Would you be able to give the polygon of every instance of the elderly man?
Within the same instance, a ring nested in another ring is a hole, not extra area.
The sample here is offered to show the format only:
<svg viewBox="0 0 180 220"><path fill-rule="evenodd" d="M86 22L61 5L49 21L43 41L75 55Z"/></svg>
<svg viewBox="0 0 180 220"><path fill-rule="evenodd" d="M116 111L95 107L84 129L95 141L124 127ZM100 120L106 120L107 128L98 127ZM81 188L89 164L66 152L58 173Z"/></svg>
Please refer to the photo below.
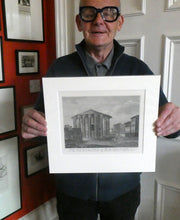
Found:
<svg viewBox="0 0 180 220"><path fill-rule="evenodd" d="M124 48L117 43L114 38L118 30L120 31L124 21L123 17L120 13L120 0L80 0L79 14L76 17L76 23L79 31L83 33L84 39L80 44L76 45L77 52L71 54L57 59L48 70L47 77L58 77L107 76L132 75L149 75L153 74L146 64L136 58L123 53ZM66 220L97 220L98 212L102 220L133 220L140 201L140 173L107 173L99 174L93 173L91 174L57 174L57 207L59 219ZM159 117L155 123L155 131L158 136L162 136L175 137L179 135L180 125L180 108L175 106L173 103L168 103L162 91L161 90L159 106L160 106ZM32 138L40 136L46 136L47 129L44 114L43 96L41 92L34 109L29 111L23 118L22 129L22 136L25 138Z"/></svg>

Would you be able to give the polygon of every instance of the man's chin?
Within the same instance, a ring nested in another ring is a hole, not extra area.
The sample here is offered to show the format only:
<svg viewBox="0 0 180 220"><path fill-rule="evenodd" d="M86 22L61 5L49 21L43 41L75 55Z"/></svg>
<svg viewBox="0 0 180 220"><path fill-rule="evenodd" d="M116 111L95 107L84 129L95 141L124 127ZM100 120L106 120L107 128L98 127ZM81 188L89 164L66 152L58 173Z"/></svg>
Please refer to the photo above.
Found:
<svg viewBox="0 0 180 220"><path fill-rule="evenodd" d="M110 47L112 47L112 44L110 43L104 43L103 41L99 42L94 42L96 41L90 43L89 41L87 44L89 48L97 50L104 49Z"/></svg>

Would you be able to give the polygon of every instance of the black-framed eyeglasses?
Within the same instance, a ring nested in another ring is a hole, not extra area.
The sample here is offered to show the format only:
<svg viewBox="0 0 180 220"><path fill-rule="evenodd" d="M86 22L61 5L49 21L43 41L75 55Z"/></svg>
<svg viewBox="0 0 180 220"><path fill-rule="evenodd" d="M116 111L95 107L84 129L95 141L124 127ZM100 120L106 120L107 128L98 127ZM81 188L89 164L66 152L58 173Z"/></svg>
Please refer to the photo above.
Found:
<svg viewBox="0 0 180 220"><path fill-rule="evenodd" d="M92 6L84 6L79 8L79 14L82 20L82 21L87 22L93 22L96 18L98 13L100 13L102 17L103 20L107 22L113 22L117 20L117 19L120 15L120 9L117 7L111 6L103 7L102 9L96 8Z"/></svg>

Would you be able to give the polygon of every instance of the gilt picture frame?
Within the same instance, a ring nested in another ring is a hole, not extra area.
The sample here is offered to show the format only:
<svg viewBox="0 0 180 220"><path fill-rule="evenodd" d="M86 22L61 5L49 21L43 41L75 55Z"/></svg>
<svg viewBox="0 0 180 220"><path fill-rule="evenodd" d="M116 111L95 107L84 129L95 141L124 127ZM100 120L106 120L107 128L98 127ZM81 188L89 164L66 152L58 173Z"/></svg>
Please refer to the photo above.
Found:
<svg viewBox="0 0 180 220"><path fill-rule="evenodd" d="M51 173L66 173L127 172L149 172L155 170L156 142L157 138L153 130L154 123L158 115L159 92L160 86L160 76L119 76L115 77L87 77L65 78L43 78L43 86L45 105L45 111L48 130L47 139L48 143L49 165Z"/></svg>

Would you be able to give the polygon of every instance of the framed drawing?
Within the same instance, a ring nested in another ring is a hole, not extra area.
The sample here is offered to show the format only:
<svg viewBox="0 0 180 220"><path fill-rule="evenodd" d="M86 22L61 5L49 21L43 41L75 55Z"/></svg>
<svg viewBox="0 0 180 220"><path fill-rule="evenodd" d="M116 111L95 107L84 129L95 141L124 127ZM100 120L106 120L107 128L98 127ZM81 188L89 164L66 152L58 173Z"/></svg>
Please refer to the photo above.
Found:
<svg viewBox="0 0 180 220"><path fill-rule="evenodd" d="M117 77L93 77L59 78L43 78L43 85L45 104L45 110L48 127L48 133L47 138L48 142L49 164L51 173L70 173L115 172L142 172L155 170L156 140L156 136L153 130L153 125L158 115L160 76L119 76Z"/></svg>
<svg viewBox="0 0 180 220"><path fill-rule="evenodd" d="M3 82L4 82L4 69L3 56L3 52L2 41L2 37L0 37L0 83Z"/></svg>
<svg viewBox="0 0 180 220"><path fill-rule="evenodd" d="M0 87L0 134L2 134L16 130L16 119L15 114L16 116L15 101L15 87L13 86L8 86L6 87Z"/></svg>
<svg viewBox="0 0 180 220"><path fill-rule="evenodd" d="M20 181L19 160L19 155L18 138L17 136L6 139L0 140L0 205L1 209L0 214L0 219L4 219L4 218L21 209L21 192Z"/></svg>
<svg viewBox="0 0 180 220"><path fill-rule="evenodd" d="M43 0L13 0L15 1L9 0L2 0L3 12L4 17L5 37L6 40L28 41L31 41L44 42L44 38L43 17Z"/></svg>
<svg viewBox="0 0 180 220"><path fill-rule="evenodd" d="M48 160L47 145L45 144L41 144L43 145L39 145L27 148L28 149L25 149L26 167L26 176L29 176L41 171L42 170L48 167Z"/></svg>
<svg viewBox="0 0 180 220"><path fill-rule="evenodd" d="M39 51L35 50L33 51L21 50L17 50L15 51L16 55L16 63L17 75L37 74L39 74Z"/></svg>

